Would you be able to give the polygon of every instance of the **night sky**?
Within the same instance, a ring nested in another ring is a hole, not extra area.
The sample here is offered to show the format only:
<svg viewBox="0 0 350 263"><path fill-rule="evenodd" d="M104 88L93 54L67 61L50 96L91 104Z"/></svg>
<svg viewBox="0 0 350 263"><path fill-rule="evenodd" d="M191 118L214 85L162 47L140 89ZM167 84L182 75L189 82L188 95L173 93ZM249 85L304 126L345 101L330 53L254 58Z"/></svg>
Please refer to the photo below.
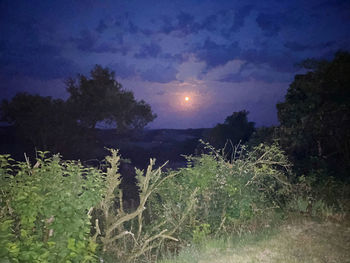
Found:
<svg viewBox="0 0 350 263"><path fill-rule="evenodd" d="M0 99L10 98L18 92L25 91L55 98L68 98L64 81L79 73L88 74L95 64L106 66L115 71L117 80L127 89L133 91L137 99L145 99L159 117L147 127L154 128L189 128L212 127L236 110L249 110L249 119L259 125L277 125L276 103L282 101L295 74L303 72L296 64L309 57L331 59L338 49L350 51L350 0L263 0L228 1L212 0L186 0L180 1L154 0L124 1L78 0L41 1L25 0L0 0Z"/></svg>

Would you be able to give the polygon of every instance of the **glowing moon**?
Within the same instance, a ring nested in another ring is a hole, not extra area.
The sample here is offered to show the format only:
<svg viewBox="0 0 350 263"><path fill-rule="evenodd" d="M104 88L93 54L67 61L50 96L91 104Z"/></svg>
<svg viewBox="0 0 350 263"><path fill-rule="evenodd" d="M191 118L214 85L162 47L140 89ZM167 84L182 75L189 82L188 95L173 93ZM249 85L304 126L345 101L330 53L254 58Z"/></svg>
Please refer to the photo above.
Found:
<svg viewBox="0 0 350 263"><path fill-rule="evenodd" d="M186 96L185 99L185 101L189 101L190 98Z"/></svg>

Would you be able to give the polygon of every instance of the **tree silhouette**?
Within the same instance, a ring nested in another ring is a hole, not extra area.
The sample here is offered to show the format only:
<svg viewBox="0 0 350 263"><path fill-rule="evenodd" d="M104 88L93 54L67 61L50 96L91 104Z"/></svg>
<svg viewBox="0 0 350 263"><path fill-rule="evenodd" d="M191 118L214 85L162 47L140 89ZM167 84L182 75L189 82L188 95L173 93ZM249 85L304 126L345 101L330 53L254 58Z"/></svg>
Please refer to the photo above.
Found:
<svg viewBox="0 0 350 263"><path fill-rule="evenodd" d="M53 99L50 97L44 97L37 95L31 95L27 93L18 93L13 97L11 101L3 100L0 107L1 119L13 125L20 138L31 145L38 147L41 150L49 150L55 152L66 152L68 148L74 147L78 141L82 138L81 129L77 124L65 102L60 99Z"/></svg>
<svg viewBox="0 0 350 263"><path fill-rule="evenodd" d="M209 143L215 147L220 149L224 147L229 140L232 144L232 145L236 145L241 142L241 143L245 143L250 137L255 130L254 126L254 122L249 122L246 116L250 113L244 110L243 111L235 112L231 115L226 118L224 124L217 124L211 131L209 135Z"/></svg>
<svg viewBox="0 0 350 263"><path fill-rule="evenodd" d="M309 172L312 170L319 169L326 166L338 176L340 171L344 175L349 168L350 160L350 54L347 52L337 52L333 60L331 61L308 59L301 64L310 71L305 74L296 75L292 84L291 84L285 97L285 102L277 104L278 116L280 123L281 143L287 151L299 165L303 170L300 172Z"/></svg>
<svg viewBox="0 0 350 263"><path fill-rule="evenodd" d="M94 129L98 121L105 121L116 124L119 132L131 129L140 129L156 118L156 115L152 113L151 106L142 100L138 101L134 98L134 94L130 91L123 89L122 85L115 80L115 73L107 68L104 68L97 64L90 73L90 78L83 75L78 75L77 79L70 78L67 82L67 90L70 94L68 101L74 110L74 115L84 127Z"/></svg>

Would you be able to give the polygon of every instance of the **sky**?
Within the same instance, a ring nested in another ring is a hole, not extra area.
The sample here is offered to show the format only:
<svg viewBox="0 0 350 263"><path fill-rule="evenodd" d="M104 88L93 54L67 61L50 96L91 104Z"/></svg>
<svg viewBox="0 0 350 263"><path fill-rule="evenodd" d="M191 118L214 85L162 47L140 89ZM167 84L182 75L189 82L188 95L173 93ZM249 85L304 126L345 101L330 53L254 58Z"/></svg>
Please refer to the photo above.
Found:
<svg viewBox="0 0 350 263"><path fill-rule="evenodd" d="M9 99L20 91L66 99L68 95L64 81L79 74L88 75L94 65L99 64L116 72L116 79L126 89L134 92L136 99L147 101L158 116L148 127L153 128L209 128L223 121L235 111L246 110L250 112L248 118L259 126L278 125L276 103L283 101L287 90L295 75L304 72L297 64L307 58L331 59L337 50L350 51L350 0L247 0L243 1L227 0L85 0L20 0L0 0L0 99Z"/></svg>

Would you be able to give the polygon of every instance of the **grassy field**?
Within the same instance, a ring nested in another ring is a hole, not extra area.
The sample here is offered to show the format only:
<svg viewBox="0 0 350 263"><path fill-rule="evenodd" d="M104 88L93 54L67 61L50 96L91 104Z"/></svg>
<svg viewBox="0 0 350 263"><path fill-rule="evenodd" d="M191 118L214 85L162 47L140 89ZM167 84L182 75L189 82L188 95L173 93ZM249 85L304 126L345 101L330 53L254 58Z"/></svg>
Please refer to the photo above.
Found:
<svg viewBox="0 0 350 263"><path fill-rule="evenodd" d="M268 227L258 234L251 234L225 241L221 240L209 240L201 246L191 246L182 250L176 257L170 258L159 262L164 263L191 263L195 262L202 263L235 263L240 262L244 263L263 262L306 263L310 262L314 263L343 263L350 262L350 219L320 221L302 217L294 217L278 227Z"/></svg>

